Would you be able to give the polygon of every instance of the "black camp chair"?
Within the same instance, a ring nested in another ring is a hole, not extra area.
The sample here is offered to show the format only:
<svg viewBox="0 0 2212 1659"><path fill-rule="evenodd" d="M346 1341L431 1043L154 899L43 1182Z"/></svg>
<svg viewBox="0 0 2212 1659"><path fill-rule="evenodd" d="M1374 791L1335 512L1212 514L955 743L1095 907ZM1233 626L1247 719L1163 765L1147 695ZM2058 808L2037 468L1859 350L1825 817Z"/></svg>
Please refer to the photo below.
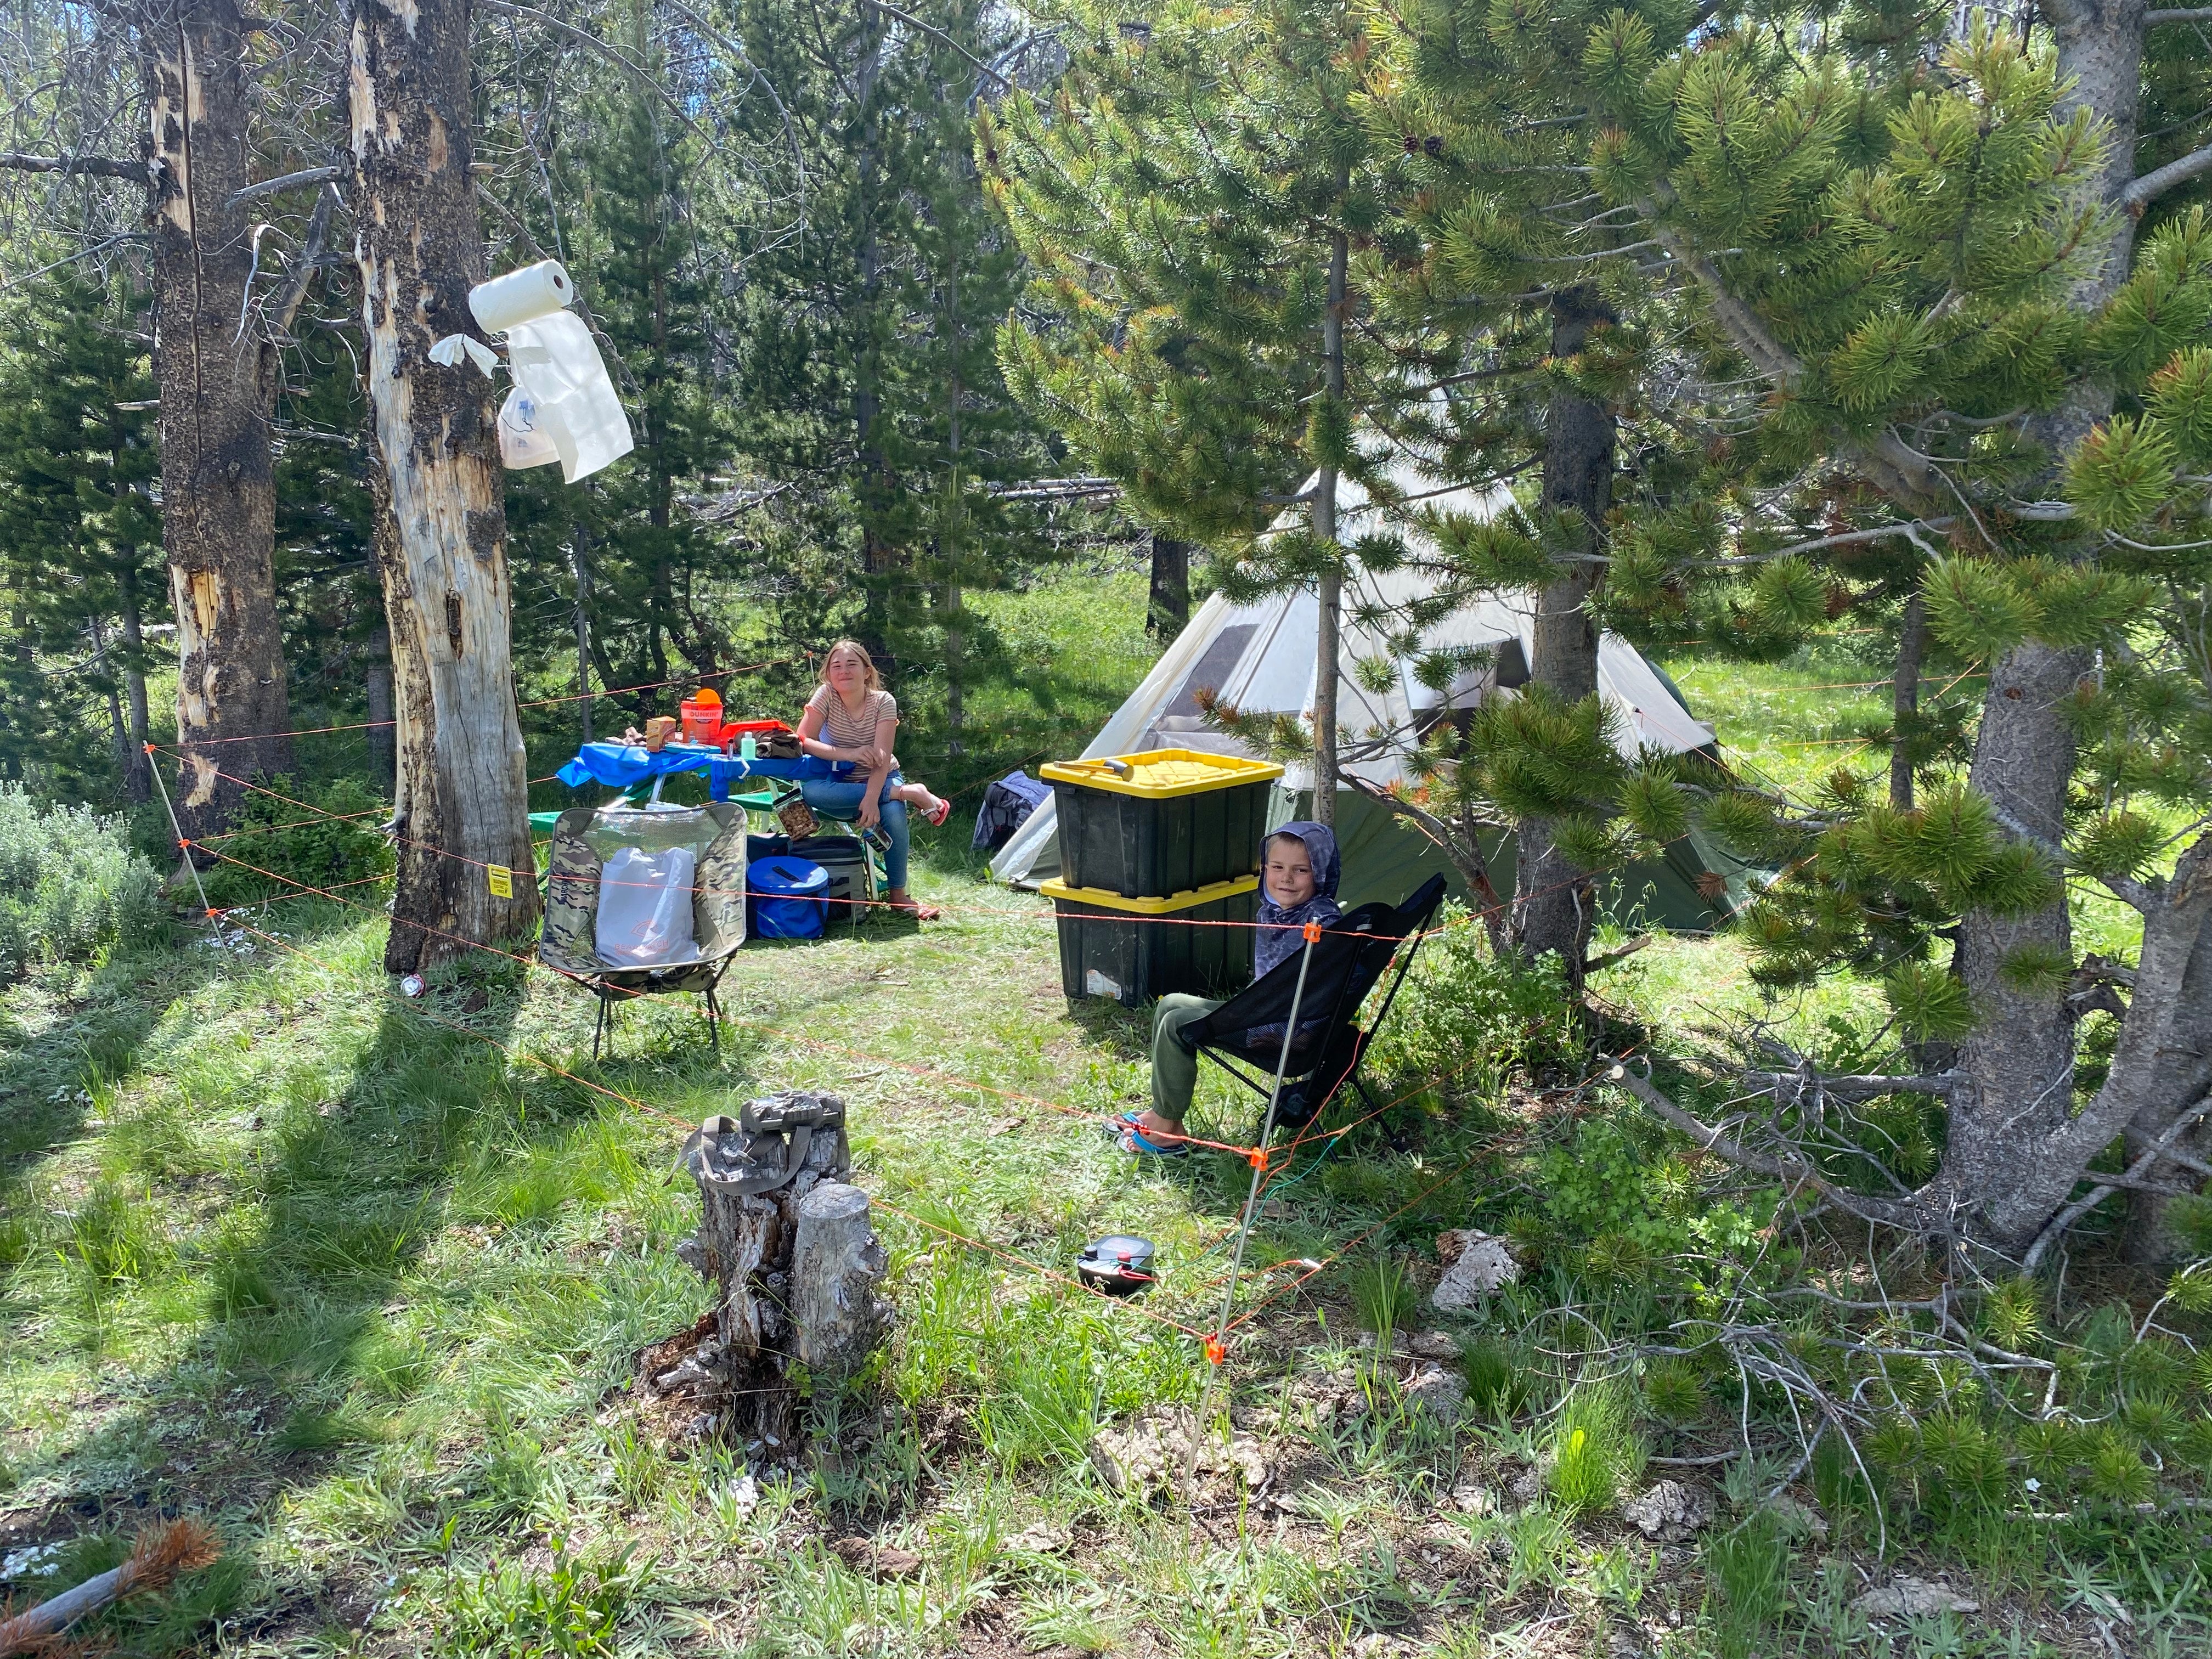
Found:
<svg viewBox="0 0 2212 1659"><path fill-rule="evenodd" d="M1359 1074L1361 1062L1414 960L1420 939L1444 896L1446 880L1434 875L1399 907L1378 902L1361 905L1322 931L1311 952L1299 1014L1299 1034L1291 1043L1276 1122L1297 1128L1313 1121L1347 1082L1373 1113L1382 1109ZM1187 1023L1174 1035L1188 1051L1214 1064L1265 1099L1272 1094L1282 1048L1275 1040L1248 1046L1243 1035L1256 1027L1286 1024L1298 983L1302 951L1294 952L1260 980L1201 1019ZM1387 972L1390 981L1379 1007L1364 1026L1359 1022L1360 1008Z"/></svg>
<svg viewBox="0 0 2212 1659"><path fill-rule="evenodd" d="M685 994L702 995L712 1047L719 1049L719 983L745 939L746 817L744 809L730 802L682 810L701 819L693 907L696 957L657 967L615 966L598 956L595 937L603 860L592 841L619 844L662 825L654 814L637 809L575 807L559 815L552 836L539 958L547 967L592 994L599 1000L592 1053L597 1060L604 1041L611 1054L616 1006L643 995Z"/></svg>

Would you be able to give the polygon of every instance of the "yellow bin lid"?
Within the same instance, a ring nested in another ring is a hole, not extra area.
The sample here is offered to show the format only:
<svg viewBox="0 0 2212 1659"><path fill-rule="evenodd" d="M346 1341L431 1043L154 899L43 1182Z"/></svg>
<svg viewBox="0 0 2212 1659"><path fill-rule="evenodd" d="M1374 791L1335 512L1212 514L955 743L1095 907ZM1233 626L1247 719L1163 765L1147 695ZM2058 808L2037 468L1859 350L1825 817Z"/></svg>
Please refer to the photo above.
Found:
<svg viewBox="0 0 2212 1659"><path fill-rule="evenodd" d="M1256 890L1260 878L1253 874L1163 897L1127 896L1110 890L1073 887L1055 878L1039 883L1038 892L1048 897L1139 915L1155 915L1189 909Z"/></svg>
<svg viewBox="0 0 2212 1659"><path fill-rule="evenodd" d="M1184 749L1160 749L1127 756L1048 763L1040 769L1043 780L1144 798L1164 799L1273 780L1284 775L1282 766L1256 760Z"/></svg>

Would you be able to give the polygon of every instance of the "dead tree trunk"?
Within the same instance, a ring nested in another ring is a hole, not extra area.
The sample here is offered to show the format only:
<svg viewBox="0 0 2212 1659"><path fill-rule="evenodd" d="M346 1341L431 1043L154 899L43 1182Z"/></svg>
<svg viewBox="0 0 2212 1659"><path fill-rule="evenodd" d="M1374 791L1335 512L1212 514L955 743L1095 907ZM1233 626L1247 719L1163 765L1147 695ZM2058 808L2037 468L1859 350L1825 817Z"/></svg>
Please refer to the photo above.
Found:
<svg viewBox="0 0 2212 1659"><path fill-rule="evenodd" d="M275 495L268 422L278 376L277 352L266 327L246 328L252 208L233 202L248 182L249 40L238 0L180 0L137 19L141 75L149 113L148 159L154 172L152 227L164 543L178 629L178 741L185 756L174 805L185 836L196 839L230 826L243 799L240 780L290 770L287 678L275 601L272 563Z"/></svg>
<svg viewBox="0 0 2212 1659"><path fill-rule="evenodd" d="M856 1371L882 1340L889 1312L875 1294L886 1275L887 1259L869 1226L866 1196L842 1181L850 1169L842 1102L838 1097L786 1093L747 1103L740 1120L712 1116L686 1142L684 1162L701 1191L702 1225L695 1247L684 1253L715 1291L715 1331L694 1359L719 1385L701 1398L719 1416L730 1438L760 1462L791 1462L799 1457L797 1397L790 1376L795 1361L824 1379L841 1379Z"/></svg>
<svg viewBox="0 0 2212 1659"><path fill-rule="evenodd" d="M424 0L389 8L380 0L357 0L352 14L348 101L356 188L355 257L360 273L380 513L379 562L391 635L398 741L396 812L398 872L386 969L404 974L476 944L526 935L538 914L527 823L526 769L512 679L502 483L490 382L465 361L450 368L429 362L429 347L448 333L476 333L466 296L485 274L471 170L472 147L467 0Z"/></svg>

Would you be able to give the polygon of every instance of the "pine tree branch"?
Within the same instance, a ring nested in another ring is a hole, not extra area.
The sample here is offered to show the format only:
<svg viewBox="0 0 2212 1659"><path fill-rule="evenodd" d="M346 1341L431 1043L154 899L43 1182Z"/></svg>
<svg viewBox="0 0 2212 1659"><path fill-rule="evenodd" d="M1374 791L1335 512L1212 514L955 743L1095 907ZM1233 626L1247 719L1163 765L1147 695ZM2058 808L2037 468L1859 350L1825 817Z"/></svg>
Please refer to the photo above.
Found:
<svg viewBox="0 0 2212 1659"><path fill-rule="evenodd" d="M2139 213L2143 207L2166 191L2212 170L2212 146L2207 146L2136 179L2121 193L2119 205L2129 211Z"/></svg>
<svg viewBox="0 0 2212 1659"><path fill-rule="evenodd" d="M2208 1097L2177 1116L2175 1121L2118 1177L2098 1176L2099 1185L2054 1216L2038 1235L2021 1261L2022 1273L2033 1273L2050 1244L2117 1189L2113 1181L2139 1177L2164 1159L2169 1148L2212 1109L2212 1097Z"/></svg>
<svg viewBox="0 0 2212 1659"><path fill-rule="evenodd" d="M2144 15L2145 27L2181 23L2212 21L2212 7L2174 9L2149 11Z"/></svg>
<svg viewBox="0 0 2212 1659"><path fill-rule="evenodd" d="M1804 364L1774 337L1761 317L1733 289L1710 259L1693 250L1660 217L1661 207L1673 204L1674 192L1662 181L1655 191L1656 200L1639 200L1636 204L1662 247L1698 280L1717 319L1753 364L1785 390L1794 388L1805 376ZM1873 481L1893 496L1910 502L1935 494L1935 469L1887 428L1870 441L1857 445L1874 477Z"/></svg>
<svg viewBox="0 0 2212 1659"><path fill-rule="evenodd" d="M131 180L143 184L149 181L149 163L96 156L47 157L14 152L0 152L0 169L29 173L58 173L66 174L88 174Z"/></svg>
<svg viewBox="0 0 2212 1659"><path fill-rule="evenodd" d="M272 335L281 337L288 335L305 298L326 240L333 206L338 193L325 182L311 216L305 240L292 279L270 319Z"/></svg>
<svg viewBox="0 0 2212 1659"><path fill-rule="evenodd" d="M1871 527L1802 542L1763 553L1700 562L1706 568L1734 568L1753 565L1812 550L1857 544L1898 535L1917 538L1917 532L1946 531L1954 520L1948 516Z"/></svg>
<svg viewBox="0 0 2212 1659"><path fill-rule="evenodd" d="M1858 1074L1823 1074L1796 1071L1778 1072L1751 1071L1744 1073L1745 1085L1756 1092L1785 1094L1794 1101L1814 1087L1826 1094L1845 1099L1870 1098L1890 1093L1913 1092L1947 1096L1959 1085L1959 1073L1950 1072L1921 1075Z"/></svg>
<svg viewBox="0 0 2212 1659"><path fill-rule="evenodd" d="M1718 1127L1704 1123L1674 1103L1650 1082L1648 1066L1641 1075L1624 1060L1614 1063L1607 1074L1609 1080L1626 1088L1660 1117L1711 1152L1743 1168L1784 1182L1810 1187L1839 1207L1863 1219L1914 1231L1926 1231L1937 1218L1930 1212L1915 1203L1875 1198L1838 1187L1802 1156L1775 1157L1751 1150Z"/></svg>

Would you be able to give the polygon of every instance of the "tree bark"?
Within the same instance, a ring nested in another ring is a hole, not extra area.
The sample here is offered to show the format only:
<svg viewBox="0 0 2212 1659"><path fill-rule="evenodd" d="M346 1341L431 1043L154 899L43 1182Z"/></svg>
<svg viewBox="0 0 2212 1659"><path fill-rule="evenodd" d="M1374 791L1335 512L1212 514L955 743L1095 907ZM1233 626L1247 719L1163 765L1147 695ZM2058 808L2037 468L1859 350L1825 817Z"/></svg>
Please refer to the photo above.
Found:
<svg viewBox="0 0 2212 1659"><path fill-rule="evenodd" d="M1893 744L1890 760L1890 799L1893 808L1899 811L1911 811L1914 804L1914 769L1911 740L1917 738L1921 672L1926 639L1925 606L1923 596L1917 587L1905 604L1901 618L1899 653L1893 684Z"/></svg>
<svg viewBox="0 0 2212 1659"><path fill-rule="evenodd" d="M1613 473L1616 422L1608 406L1564 389L1554 392L1547 411L1540 493L1547 512L1579 521L1574 550L1580 556L1537 592L1530 678L1570 704L1597 695L1599 635L1587 607L1601 567L1596 563ZM1556 951L1565 968L1571 989L1578 994L1595 911L1594 877L1557 852L1553 822L1538 817L1519 825L1511 935L1520 953L1529 958ZM1557 360L1582 351L1593 331L1613 323L1613 312L1595 289L1580 286L1563 292L1553 301L1551 355Z"/></svg>
<svg viewBox="0 0 2212 1659"><path fill-rule="evenodd" d="M797 1458L797 1398L789 1376L794 1359L829 1376L849 1376L882 1338L889 1312L874 1296L889 1265L867 1224L866 1197L842 1182L850 1165L840 1099L787 1092L750 1104L746 1111L835 1109L837 1125L811 1131L803 1153L794 1152L796 1135L753 1134L726 1115L708 1118L684 1146L684 1163L701 1192L702 1224L696 1243L678 1248L714 1287L716 1346L708 1358L720 1389L714 1401L732 1438L763 1462L789 1462ZM771 1191L744 1191L763 1177L788 1171Z"/></svg>
<svg viewBox="0 0 2212 1659"><path fill-rule="evenodd" d="M174 805L184 835L195 840L229 826L243 798L241 780L291 770L287 679L276 608L272 559L275 497L268 422L280 373L276 347L261 329L243 331L252 258L247 212L231 200L249 181L247 30L237 0L178 0L176 6L139 17L140 73L149 113L148 160L158 169L151 216L164 540L178 628L178 743L184 755Z"/></svg>
<svg viewBox="0 0 2212 1659"><path fill-rule="evenodd" d="M146 750L149 732L149 709L145 672L143 617L138 575L138 548L126 544L117 550L119 619L125 653L121 671L128 711L129 759L125 778L127 797L134 803L141 805L151 798L150 763Z"/></svg>
<svg viewBox="0 0 2212 1659"><path fill-rule="evenodd" d="M591 633L592 590L587 533L580 520L574 526L570 560L575 590L574 624L576 644L576 671L581 743L593 742L594 720L591 678L592 665Z"/></svg>
<svg viewBox="0 0 2212 1659"><path fill-rule="evenodd" d="M1147 612L1147 631L1158 636L1164 645L1173 641L1188 623L1189 611L1188 568L1191 544L1155 531L1151 539L1151 572Z"/></svg>
<svg viewBox="0 0 2212 1659"><path fill-rule="evenodd" d="M846 1380L859 1371L882 1341L890 1317L890 1306L878 1295L888 1273L889 1257L870 1226L870 1202L865 1191L840 1181L826 1180L813 1187L795 1206L797 1218L791 1266L791 1305L797 1356L813 1376L834 1383Z"/></svg>
<svg viewBox="0 0 2212 1659"><path fill-rule="evenodd" d="M538 914L528 830L526 769L512 679L502 489L490 383L467 362L447 368L429 362L428 348L445 334L477 332L466 305L470 288L483 278L483 246L470 172L472 147L467 0L356 0L351 17L349 107L356 193L355 256L361 280L380 514L377 549L392 640L397 722L398 878L386 969L409 973L479 944L526 936ZM509 897L495 892L486 866L506 867Z"/></svg>
<svg viewBox="0 0 2212 1659"><path fill-rule="evenodd" d="M396 741L393 704L393 684L389 624L380 622L371 631L367 643L364 690L368 727L366 732L372 773L379 787L393 787Z"/></svg>

